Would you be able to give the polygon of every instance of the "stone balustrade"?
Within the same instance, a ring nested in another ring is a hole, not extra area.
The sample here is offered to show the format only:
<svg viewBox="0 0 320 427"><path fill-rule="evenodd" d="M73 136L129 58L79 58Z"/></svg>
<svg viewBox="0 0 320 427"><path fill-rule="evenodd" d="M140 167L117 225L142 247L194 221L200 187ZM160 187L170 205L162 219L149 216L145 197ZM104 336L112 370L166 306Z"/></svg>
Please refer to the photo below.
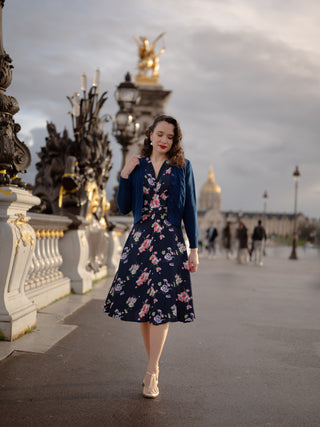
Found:
<svg viewBox="0 0 320 427"><path fill-rule="evenodd" d="M36 245L34 254L25 283L25 289L27 293L33 289L38 288L45 284L63 276L59 268L62 264L63 260L61 254L59 253L58 240L59 238L63 237L64 232L61 230L51 230L39 229L35 231L36 237Z"/></svg>
<svg viewBox="0 0 320 427"><path fill-rule="evenodd" d="M36 327L37 310L69 294L72 290L76 293L82 294L91 290L93 281L100 278L104 275L113 275L117 269L122 249L132 224L132 217L110 217L111 222L115 225L112 231L107 231L81 217L72 217L42 214L29 212L30 207L39 203L39 199L33 196L25 190L14 187L1 187L0 192L0 235L1 241L0 272L0 339L14 340L27 330Z"/></svg>
<svg viewBox="0 0 320 427"><path fill-rule="evenodd" d="M29 223L35 231L36 239L35 244L35 248L24 286L27 297L36 305L37 309L41 308L55 300L69 294L71 289L70 278L65 276L61 270L63 260L59 246L59 242L63 237L72 221L69 218L52 215L29 213L30 220Z"/></svg>

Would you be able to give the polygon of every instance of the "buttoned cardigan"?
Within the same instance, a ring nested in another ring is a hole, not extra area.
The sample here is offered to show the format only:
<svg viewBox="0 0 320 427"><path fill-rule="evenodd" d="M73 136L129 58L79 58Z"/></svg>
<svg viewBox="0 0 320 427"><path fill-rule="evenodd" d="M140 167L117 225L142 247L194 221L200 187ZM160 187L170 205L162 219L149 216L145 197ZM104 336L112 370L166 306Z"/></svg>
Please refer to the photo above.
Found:
<svg viewBox="0 0 320 427"><path fill-rule="evenodd" d="M183 221L189 242L191 248L198 248L198 225L197 216L196 195L194 177L192 167L190 161L186 159L186 163L184 167L171 166L170 182L168 195L167 210L167 219L172 224L181 227L181 221ZM143 157L139 159L140 165L135 167L127 179L120 177L120 180L117 195L117 202L120 213L127 214L132 210L135 224L142 219L143 197L143 186L145 171L145 165L146 159Z"/></svg>

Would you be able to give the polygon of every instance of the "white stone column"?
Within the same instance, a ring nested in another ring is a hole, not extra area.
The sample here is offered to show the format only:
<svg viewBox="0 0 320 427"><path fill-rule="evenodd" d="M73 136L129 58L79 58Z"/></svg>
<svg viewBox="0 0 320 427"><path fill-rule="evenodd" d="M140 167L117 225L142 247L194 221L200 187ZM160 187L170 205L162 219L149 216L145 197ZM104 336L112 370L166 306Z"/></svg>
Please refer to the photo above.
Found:
<svg viewBox="0 0 320 427"><path fill-rule="evenodd" d="M92 289L93 273L88 269L89 255L89 249L85 227L87 224L83 223L78 229L72 229L65 232L64 237L59 242L59 248L63 259L63 263L60 269L63 273L63 274L71 279L71 288L78 294L82 294Z"/></svg>
<svg viewBox="0 0 320 427"><path fill-rule="evenodd" d="M122 252L125 242L132 227L133 223L133 217L118 216L114 216L110 217L110 221L115 224L115 228L109 233L109 240L108 259L107 263L108 269L108 275L113 276L116 272L118 268Z"/></svg>
<svg viewBox="0 0 320 427"><path fill-rule="evenodd" d="M31 207L40 204L40 198L33 196L25 190L14 186L0 187L0 328L1 338L12 341L28 329L36 326L36 307L27 297L25 293L24 285L35 247L36 239L34 230L28 223L29 218L26 213Z"/></svg>

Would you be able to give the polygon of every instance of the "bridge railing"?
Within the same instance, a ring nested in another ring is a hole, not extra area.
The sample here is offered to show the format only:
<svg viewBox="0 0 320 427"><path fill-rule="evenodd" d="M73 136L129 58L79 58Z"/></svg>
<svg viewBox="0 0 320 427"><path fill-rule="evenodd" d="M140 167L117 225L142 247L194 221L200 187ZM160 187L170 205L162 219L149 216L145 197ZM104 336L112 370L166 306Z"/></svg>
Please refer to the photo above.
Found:
<svg viewBox="0 0 320 427"><path fill-rule="evenodd" d="M41 214L28 212L31 207L39 203L39 199L22 189L14 187L2 187L0 191L0 310L0 339L14 340L27 330L36 327L37 310L67 295L72 291L81 294L90 291L94 280L115 273L121 254L122 248L133 219L128 217L110 218L116 226L112 231L105 230L98 225L77 216L76 227L73 219L63 216Z"/></svg>

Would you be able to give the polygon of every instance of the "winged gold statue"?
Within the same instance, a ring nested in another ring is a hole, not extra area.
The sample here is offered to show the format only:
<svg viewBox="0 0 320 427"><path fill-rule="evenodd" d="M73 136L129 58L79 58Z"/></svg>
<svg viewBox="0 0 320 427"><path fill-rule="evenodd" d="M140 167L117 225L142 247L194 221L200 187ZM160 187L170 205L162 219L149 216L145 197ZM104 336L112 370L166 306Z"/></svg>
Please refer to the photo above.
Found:
<svg viewBox="0 0 320 427"><path fill-rule="evenodd" d="M138 68L139 72L136 76L136 82L142 84L158 84L159 72L159 59L160 55L164 53L166 47L162 47L156 55L155 51L155 47L157 42L163 37L165 33L163 32L150 44L148 39L144 37L140 37L134 36L138 46L138 51L139 57Z"/></svg>

